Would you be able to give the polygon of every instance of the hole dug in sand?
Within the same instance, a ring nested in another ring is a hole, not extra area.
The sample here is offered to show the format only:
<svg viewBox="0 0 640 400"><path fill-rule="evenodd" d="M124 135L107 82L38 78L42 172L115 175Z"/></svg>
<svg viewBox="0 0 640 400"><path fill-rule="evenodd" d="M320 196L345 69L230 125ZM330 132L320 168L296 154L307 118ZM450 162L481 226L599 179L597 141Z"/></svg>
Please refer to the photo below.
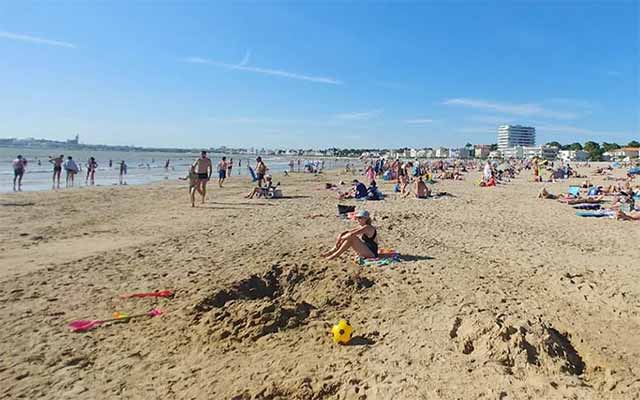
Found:
<svg viewBox="0 0 640 400"><path fill-rule="evenodd" d="M456 317L452 324L452 328L449 335L451 339L456 342L456 346L461 353L472 356L481 365L492 362L504 366L507 374L525 374L527 370L533 369L546 374L552 374L561 373L565 375L582 376L586 370L584 361L572 344L568 333L563 333L541 321L513 321L507 322L505 316L501 315L496 319L491 320L488 316L482 319L478 316L464 318Z"/></svg>
<svg viewBox="0 0 640 400"><path fill-rule="evenodd" d="M302 271L296 267L282 267L275 265L262 275L252 275L231 285L230 287L218 290L203 299L193 307L194 319L193 325L197 325L198 335L207 341L216 340L230 340L237 341L254 340L270 334L298 327L305 323L315 310L315 314L319 313L315 306L304 300L317 298L316 293L335 299L348 300L355 291L367 289L374 285L374 281L366 277L358 275L349 275L337 283L327 271Z"/></svg>

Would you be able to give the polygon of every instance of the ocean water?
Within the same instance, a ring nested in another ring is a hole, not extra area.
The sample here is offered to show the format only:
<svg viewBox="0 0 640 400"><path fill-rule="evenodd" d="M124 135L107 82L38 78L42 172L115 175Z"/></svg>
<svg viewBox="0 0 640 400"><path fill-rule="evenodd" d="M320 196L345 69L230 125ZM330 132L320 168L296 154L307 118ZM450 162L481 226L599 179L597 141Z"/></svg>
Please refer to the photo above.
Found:
<svg viewBox="0 0 640 400"><path fill-rule="evenodd" d="M49 156L57 156L64 153L65 158L70 155L81 166L81 171L75 176L75 187L86 187L86 164L90 156L95 156L98 166L95 176L95 186L106 186L119 184L119 164L123 159L127 165L127 172L126 181L128 185L134 185L166 180L176 180L180 177L186 176L190 166L200 153L180 153L148 152L94 151L51 148L12 148L0 147L0 192L11 192L13 188L13 174L12 161L20 154L28 160L27 169L22 181L22 191L31 191L50 190L52 186L53 165L49 163ZM231 179L238 177L249 177L247 165L255 166L255 156L239 155L226 155L227 159L232 158L234 162ZM262 156L271 173L278 173L289 169L288 165L291 158ZM343 168L347 160L325 159L325 169ZM216 166L222 156L221 154L209 154L214 166L214 176L216 176ZM61 178L61 188L65 188L65 173L63 170ZM165 163L169 159L169 168L165 170ZM242 161L242 167L238 167L238 161ZM303 158L302 167L307 162ZM108 167L111 159L112 166ZM297 157L295 167L297 171Z"/></svg>

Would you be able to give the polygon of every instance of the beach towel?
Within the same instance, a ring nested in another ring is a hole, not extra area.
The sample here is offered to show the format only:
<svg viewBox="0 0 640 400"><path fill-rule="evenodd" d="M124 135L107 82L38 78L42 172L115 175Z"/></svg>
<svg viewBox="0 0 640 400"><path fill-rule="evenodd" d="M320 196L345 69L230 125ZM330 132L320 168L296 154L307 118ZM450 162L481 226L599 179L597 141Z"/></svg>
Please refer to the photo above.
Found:
<svg viewBox="0 0 640 400"><path fill-rule="evenodd" d="M628 174L633 175L640 175L640 167L633 167L628 170Z"/></svg>
<svg viewBox="0 0 640 400"><path fill-rule="evenodd" d="M579 197L580 193L580 187L578 186L570 186L568 189L567 193L572 196L577 197Z"/></svg>
<svg viewBox="0 0 640 400"><path fill-rule="evenodd" d="M601 205L599 204L581 204L573 206L574 209L581 210L597 210L601 208Z"/></svg>
<svg viewBox="0 0 640 400"><path fill-rule="evenodd" d="M600 191L598 187L591 187L588 192L588 196L596 196L598 195Z"/></svg>
<svg viewBox="0 0 640 400"><path fill-rule="evenodd" d="M380 266L380 267L393 264L394 262L398 261L390 258L384 258L380 259L380 258L367 259L360 257L359 257L356 262L358 265L365 266Z"/></svg>
<svg viewBox="0 0 640 400"><path fill-rule="evenodd" d="M358 257L356 260L356 264L364 266L382 266L389 265L396 262L400 262L400 254L396 251L394 249L380 248L378 252L378 258L368 258Z"/></svg>
<svg viewBox="0 0 640 400"><path fill-rule="evenodd" d="M576 215L580 217L602 218L604 217L607 218L615 218L615 212L611 210L595 210L593 211L588 211L576 212Z"/></svg>

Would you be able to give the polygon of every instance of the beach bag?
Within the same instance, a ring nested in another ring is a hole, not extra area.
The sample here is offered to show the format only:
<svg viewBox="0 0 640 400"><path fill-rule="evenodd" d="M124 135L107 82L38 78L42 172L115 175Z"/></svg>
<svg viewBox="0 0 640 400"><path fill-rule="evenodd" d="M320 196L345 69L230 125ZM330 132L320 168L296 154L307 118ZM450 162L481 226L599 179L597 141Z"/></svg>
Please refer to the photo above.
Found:
<svg viewBox="0 0 640 400"><path fill-rule="evenodd" d="M343 205L337 205L338 209L338 214L341 215L347 214L351 212L355 212L356 207L355 206Z"/></svg>

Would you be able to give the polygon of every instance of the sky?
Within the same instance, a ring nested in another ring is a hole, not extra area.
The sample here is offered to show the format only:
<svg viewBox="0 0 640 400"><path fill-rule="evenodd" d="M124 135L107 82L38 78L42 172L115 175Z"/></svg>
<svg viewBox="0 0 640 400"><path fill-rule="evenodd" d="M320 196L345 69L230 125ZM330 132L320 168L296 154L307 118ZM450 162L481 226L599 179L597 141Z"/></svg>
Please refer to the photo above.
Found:
<svg viewBox="0 0 640 400"><path fill-rule="evenodd" d="M472 1L314 2L124 1L84 2L0 0L0 137L33 137L63 140L78 133L83 143L181 147L353 148L462 146L467 143L495 143L498 124L535 125L539 144L554 140L563 143L591 140L624 143L640 138L639 1Z"/></svg>

